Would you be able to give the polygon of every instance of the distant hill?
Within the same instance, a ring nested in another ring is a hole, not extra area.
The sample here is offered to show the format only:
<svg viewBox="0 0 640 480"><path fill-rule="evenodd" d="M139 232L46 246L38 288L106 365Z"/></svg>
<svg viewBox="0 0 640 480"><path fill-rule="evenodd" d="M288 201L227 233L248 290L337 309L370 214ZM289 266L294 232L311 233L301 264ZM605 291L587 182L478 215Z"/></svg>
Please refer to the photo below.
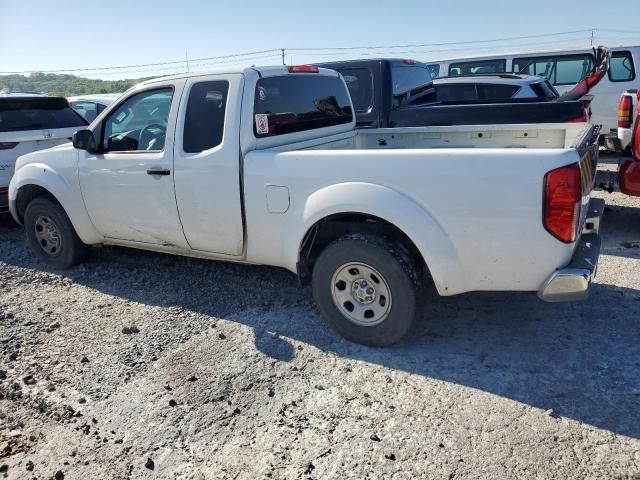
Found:
<svg viewBox="0 0 640 480"><path fill-rule="evenodd" d="M24 92L45 93L50 95L63 96L67 97L77 95L104 93L119 93L123 92L133 85L145 80L147 78L137 79L115 80L107 80L91 79L70 75L51 74L41 73L33 73L28 76L20 75L0 75L0 90L7 88L12 92Z"/></svg>

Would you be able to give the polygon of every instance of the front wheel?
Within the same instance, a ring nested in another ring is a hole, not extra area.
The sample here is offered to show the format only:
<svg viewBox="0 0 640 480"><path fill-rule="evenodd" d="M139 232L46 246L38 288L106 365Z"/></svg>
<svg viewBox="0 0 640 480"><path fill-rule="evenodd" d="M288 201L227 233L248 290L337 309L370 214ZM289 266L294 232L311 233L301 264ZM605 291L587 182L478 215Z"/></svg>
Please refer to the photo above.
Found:
<svg viewBox="0 0 640 480"><path fill-rule="evenodd" d="M79 238L71 222L63 209L58 203L47 197L36 197L28 204L24 218L24 226L28 245L37 258L47 265L57 269L64 269L69 268L83 260L87 253L88 247Z"/></svg>
<svg viewBox="0 0 640 480"><path fill-rule="evenodd" d="M386 346L397 342L409 332L417 314L418 297L416 283L417 278L415 265L401 247L385 239L371 235L348 235L337 240L324 249L315 264L312 279L312 287L314 299L323 316L335 330L352 341L373 346Z"/></svg>

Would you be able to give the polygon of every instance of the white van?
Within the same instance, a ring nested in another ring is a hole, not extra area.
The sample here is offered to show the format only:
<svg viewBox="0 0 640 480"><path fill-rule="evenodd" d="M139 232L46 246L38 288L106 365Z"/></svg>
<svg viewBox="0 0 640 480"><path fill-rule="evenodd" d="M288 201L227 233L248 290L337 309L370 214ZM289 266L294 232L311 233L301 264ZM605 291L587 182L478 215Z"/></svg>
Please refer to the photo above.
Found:
<svg viewBox="0 0 640 480"><path fill-rule="evenodd" d="M544 76L552 83L561 94L568 90L585 77L592 68L594 61L594 49L586 48L584 49L531 52L445 60L426 62L433 77L452 76L465 74L510 72ZM588 94L594 96L591 104L592 112L591 123L602 125L602 133L612 132L617 135L617 109L620 96L623 91L640 87L640 79L637 78L635 66L640 62L640 46L610 48L611 56L609 72Z"/></svg>

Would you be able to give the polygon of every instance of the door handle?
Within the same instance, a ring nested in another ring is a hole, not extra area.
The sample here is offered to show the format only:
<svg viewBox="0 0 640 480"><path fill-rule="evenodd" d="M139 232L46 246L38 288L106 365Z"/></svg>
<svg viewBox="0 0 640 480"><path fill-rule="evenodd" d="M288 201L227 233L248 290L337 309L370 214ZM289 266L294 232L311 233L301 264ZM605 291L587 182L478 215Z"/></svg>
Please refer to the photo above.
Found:
<svg viewBox="0 0 640 480"><path fill-rule="evenodd" d="M147 174L150 175L154 175L167 176L171 173L169 169L152 168L147 170Z"/></svg>

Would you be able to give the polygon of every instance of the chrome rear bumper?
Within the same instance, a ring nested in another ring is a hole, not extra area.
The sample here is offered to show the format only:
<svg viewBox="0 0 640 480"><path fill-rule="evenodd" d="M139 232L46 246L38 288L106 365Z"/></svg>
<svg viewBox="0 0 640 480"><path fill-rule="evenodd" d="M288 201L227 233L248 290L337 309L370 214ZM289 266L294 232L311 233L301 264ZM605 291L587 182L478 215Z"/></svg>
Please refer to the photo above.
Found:
<svg viewBox="0 0 640 480"><path fill-rule="evenodd" d="M601 243L599 235L599 230L601 218L604 211L605 202L601 199L590 199L589 210L582 235L575 250L571 261L568 265L553 272L537 293L542 300L549 302L557 302L583 300L588 297L590 286L596 272Z"/></svg>

